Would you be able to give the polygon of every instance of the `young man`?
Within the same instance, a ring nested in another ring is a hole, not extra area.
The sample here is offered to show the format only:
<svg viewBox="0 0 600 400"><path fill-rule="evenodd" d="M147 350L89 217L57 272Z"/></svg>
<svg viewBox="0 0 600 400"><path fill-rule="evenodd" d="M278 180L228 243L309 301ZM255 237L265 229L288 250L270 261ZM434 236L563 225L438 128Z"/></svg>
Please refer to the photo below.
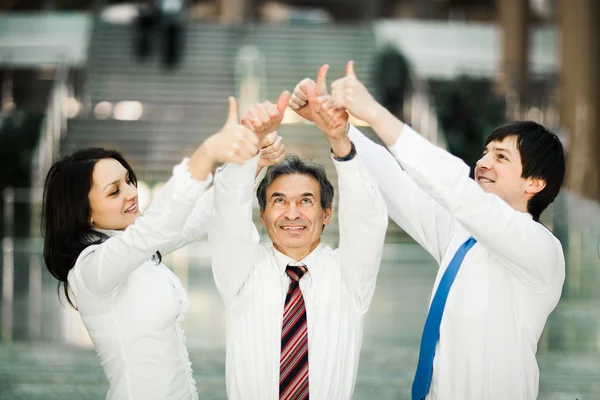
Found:
<svg viewBox="0 0 600 400"><path fill-rule="evenodd" d="M228 399L285 400L310 400L351 399L354 387L362 338L362 322L374 292L387 225L387 211L378 189L369 179L349 138L346 129L347 113L341 109L336 115L344 122L334 126L320 125L332 150L332 156L339 178L339 212L340 234L339 248L334 250L320 242L324 226L330 223L332 213L333 187L327 179L324 166L289 155L282 163L269 168L257 191L261 222L273 244L261 245L259 235L252 221L252 198L257 157L241 166L229 164L216 175L214 189L215 198L209 237L215 282L227 308L227 348L226 375ZM282 113L269 104L256 106L243 121L261 135L274 131L280 122Z"/></svg>
<svg viewBox="0 0 600 400"><path fill-rule="evenodd" d="M347 67L347 76L332 83L332 97L325 94L325 75L321 69L317 85L322 96L308 95L316 83L304 80L297 86L289 105L309 118L318 115L320 120L335 119L334 110L339 107L346 109L356 117L368 122L392 153L372 142L353 127L349 126L349 134L373 180L377 183L387 204L391 218L429 252L440 265L422 338L418 364L412 391L412 399L511 400L537 398L539 373L535 356L537 344L548 317L559 301L565 274L565 261L560 243L539 221L540 214L555 198L563 182L565 167L563 148L558 138L539 124L532 122L516 122L498 127L486 140L482 158L476 163L475 180L469 178L469 167L459 159L431 144L397 119L375 101L355 75L351 61Z"/></svg>

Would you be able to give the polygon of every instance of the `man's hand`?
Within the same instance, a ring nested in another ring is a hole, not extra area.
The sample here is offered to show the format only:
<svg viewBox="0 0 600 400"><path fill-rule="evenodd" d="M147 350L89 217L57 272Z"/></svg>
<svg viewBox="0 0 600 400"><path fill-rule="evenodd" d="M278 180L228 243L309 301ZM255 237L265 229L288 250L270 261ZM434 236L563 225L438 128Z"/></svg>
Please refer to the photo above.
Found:
<svg viewBox="0 0 600 400"><path fill-rule="evenodd" d="M323 132L328 140L338 140L347 137L347 125L349 116L345 109L335 107L332 96L326 95L317 96L317 93L313 87L308 87L308 95L309 99L308 104L315 123L319 129Z"/></svg>
<svg viewBox="0 0 600 400"><path fill-rule="evenodd" d="M265 136L265 137L260 144L261 150L261 156L259 161L258 168L262 169L263 167L268 166L275 165L281 162L285 157L286 146L283 143L283 138L276 133L278 132L273 132Z"/></svg>
<svg viewBox="0 0 600 400"><path fill-rule="evenodd" d="M328 107L329 116L321 115L320 110L324 103L331 101L331 96L328 95L326 77L330 65L325 64L319 69L316 83L307 78L300 82L296 87L290 99L290 108L294 109L298 114L311 121L329 138L343 136L347 131L348 114L343 108Z"/></svg>
<svg viewBox="0 0 600 400"><path fill-rule="evenodd" d="M337 157L343 157L349 154L351 150L351 144L348 135L348 120L349 116L345 109L335 107L332 97L327 95L317 97L314 87L308 87L309 99L308 103L314 118L315 123L324 134L328 141L334 153Z"/></svg>
<svg viewBox="0 0 600 400"><path fill-rule="evenodd" d="M332 96L336 107L344 108L355 117L371 124L376 120L381 107L373 98L363 84L358 80L354 71L354 61L349 61L346 67L346 76L332 83Z"/></svg>
<svg viewBox="0 0 600 400"><path fill-rule="evenodd" d="M226 122L220 131L205 140L197 149L191 157L188 164L192 178L199 180L204 180L217 163L234 162L232 163L241 164L258 154L259 148L259 140L257 136L254 132L239 124L238 117L237 103L234 97L229 97L229 113Z"/></svg>
<svg viewBox="0 0 600 400"><path fill-rule="evenodd" d="M327 90L326 77L329 67L328 63L319 68L316 84L311 78L306 78L296 85L289 101L289 105L297 114L310 121L314 121L312 110L308 107L308 88L311 86L316 88L317 96L322 96L328 94Z"/></svg>
<svg viewBox="0 0 600 400"><path fill-rule="evenodd" d="M260 140L262 140L269 134L277 130L283 120L284 114L290 98L290 94L288 91L284 91L280 96L276 105L275 105L268 101L260 103L248 110L247 114L243 117L241 121L244 126L257 134Z"/></svg>

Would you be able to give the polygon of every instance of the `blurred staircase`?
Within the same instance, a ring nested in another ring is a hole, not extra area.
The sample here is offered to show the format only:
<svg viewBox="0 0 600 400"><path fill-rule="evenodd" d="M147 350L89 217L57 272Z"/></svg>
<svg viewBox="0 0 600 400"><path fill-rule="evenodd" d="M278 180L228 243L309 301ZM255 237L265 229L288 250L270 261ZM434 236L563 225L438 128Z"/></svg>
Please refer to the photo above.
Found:
<svg viewBox="0 0 600 400"><path fill-rule="evenodd" d="M369 87L372 65L375 52L375 42L370 26L317 25L305 26L254 25L232 26L196 22L187 24L183 60L175 70L167 70L161 65L159 48L154 49L155 56L144 62L139 62L133 50L134 29L132 25L111 24L97 19L91 39L86 82L86 112L69 121L67 134L62 147L63 154L82 147L98 146L117 149L122 152L138 174L138 179L151 183L167 180L173 166L196 148L198 144L221 127L227 114L227 96L239 95L240 75L240 49L250 47L259 54L261 68L257 77L260 81L260 99L275 102L282 90L291 90L304 77L314 78L318 69L325 62L331 65L328 82L343 76L346 62L354 59L357 73ZM311 124L300 122L281 126L279 133L283 136L289 152L313 157L327 166L332 182L337 181L326 141L320 132ZM115 120L112 115L104 119L98 119L92 111L100 102L108 102L114 107L121 101L133 101L141 103L143 110L141 117L134 121ZM363 129L369 136L373 136L369 129Z"/></svg>

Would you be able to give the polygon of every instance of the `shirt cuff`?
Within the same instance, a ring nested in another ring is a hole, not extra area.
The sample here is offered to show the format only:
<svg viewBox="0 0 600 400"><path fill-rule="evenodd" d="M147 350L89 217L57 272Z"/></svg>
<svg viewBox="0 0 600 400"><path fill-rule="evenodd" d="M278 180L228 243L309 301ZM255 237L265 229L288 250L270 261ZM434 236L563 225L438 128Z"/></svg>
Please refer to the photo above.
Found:
<svg viewBox="0 0 600 400"><path fill-rule="evenodd" d="M254 185L255 179L256 171L260 157L260 153L255 156L241 165L239 165L232 163L228 163L218 170L217 175L218 173L219 180L232 183Z"/></svg>
<svg viewBox="0 0 600 400"><path fill-rule="evenodd" d="M180 164L176 165L173 169L173 178L175 181L174 190L183 197L193 201L199 198L207 189L213 180L213 176L211 172L204 181L199 181L192 178L189 168L189 158L184 158Z"/></svg>
<svg viewBox="0 0 600 400"><path fill-rule="evenodd" d="M361 190L364 186L365 181L369 179L366 171L360 160L360 155L358 152L353 159L346 161L338 161L331 157L338 175L339 185L354 191L355 190Z"/></svg>

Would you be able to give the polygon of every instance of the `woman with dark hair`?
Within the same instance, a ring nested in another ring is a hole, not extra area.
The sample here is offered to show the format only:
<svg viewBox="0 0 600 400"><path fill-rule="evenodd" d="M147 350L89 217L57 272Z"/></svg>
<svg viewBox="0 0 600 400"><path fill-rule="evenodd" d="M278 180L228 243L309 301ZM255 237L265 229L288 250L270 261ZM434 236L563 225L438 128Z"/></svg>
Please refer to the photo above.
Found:
<svg viewBox="0 0 600 400"><path fill-rule="evenodd" d="M238 123L236 99L230 98L229 118L221 131L206 139L190 157L174 168L172 176L143 215L139 212L136 174L119 152L96 148L80 150L60 160L52 166L46 178L43 209L44 258L49 271L64 287L64 293L70 304L77 308L92 340L110 385L107 399L194 399L198 397L180 323L187 308L186 294L179 280L161 261L161 255L192 241L204 232L213 193L206 191L212 180L212 171L216 163L231 162L240 164L259 152L257 135Z"/></svg>

